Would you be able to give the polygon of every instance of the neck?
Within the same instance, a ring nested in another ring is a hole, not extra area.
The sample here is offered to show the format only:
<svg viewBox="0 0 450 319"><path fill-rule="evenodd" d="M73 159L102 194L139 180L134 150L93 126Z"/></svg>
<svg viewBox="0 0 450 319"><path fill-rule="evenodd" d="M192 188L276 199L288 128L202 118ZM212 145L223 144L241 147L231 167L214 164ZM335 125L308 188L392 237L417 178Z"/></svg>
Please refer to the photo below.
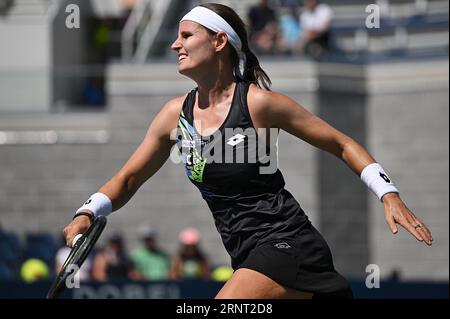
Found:
<svg viewBox="0 0 450 319"><path fill-rule="evenodd" d="M218 72L212 72L209 74L196 81L198 85L198 104L200 108L204 108L210 106L214 106L219 104L229 98L229 96L233 94L234 89L234 85L235 80L232 68L228 66L228 68L220 70L222 68L219 68Z"/></svg>

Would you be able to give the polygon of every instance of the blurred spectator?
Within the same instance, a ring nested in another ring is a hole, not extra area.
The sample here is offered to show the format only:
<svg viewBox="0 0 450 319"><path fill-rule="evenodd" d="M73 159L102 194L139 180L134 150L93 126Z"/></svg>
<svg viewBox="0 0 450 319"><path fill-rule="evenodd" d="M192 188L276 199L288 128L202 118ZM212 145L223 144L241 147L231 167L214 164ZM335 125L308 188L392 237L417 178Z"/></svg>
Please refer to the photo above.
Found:
<svg viewBox="0 0 450 319"><path fill-rule="evenodd" d="M275 11L268 6L268 0L260 0L258 4L250 8L247 15L248 17L250 44L257 53L262 54L272 54L277 52L278 32L277 20Z"/></svg>
<svg viewBox="0 0 450 319"><path fill-rule="evenodd" d="M11 280L14 278L13 272L11 269L4 261L0 260L0 281L4 281Z"/></svg>
<svg viewBox="0 0 450 319"><path fill-rule="evenodd" d="M137 0L122 0L121 2L123 13L121 18L120 19L120 26L122 30L126 23L133 9L136 4Z"/></svg>
<svg viewBox="0 0 450 319"><path fill-rule="evenodd" d="M30 258L32 259L28 259L22 264L20 272L22 280L28 283L33 283L37 281L44 280L48 279L50 274L49 268L46 263L41 260L34 258Z"/></svg>
<svg viewBox="0 0 450 319"><path fill-rule="evenodd" d="M207 259L202 252L199 246L200 236L197 230L193 228L186 228L180 232L179 239L181 247L177 255L173 259L171 274L172 279L192 279L196 278L201 279L209 279L209 272Z"/></svg>
<svg viewBox="0 0 450 319"><path fill-rule="evenodd" d="M18 277L19 273L19 269L21 264L22 258L22 248L19 239L16 234L5 231L0 224L0 280L12 280Z"/></svg>
<svg viewBox="0 0 450 319"><path fill-rule="evenodd" d="M141 238L143 244L132 252L132 259L136 269L139 273L142 279L151 280L165 280L169 278L170 264L170 258L158 248L157 241L157 236L155 231L151 226L145 225L139 229L140 240Z"/></svg>
<svg viewBox="0 0 450 319"><path fill-rule="evenodd" d="M303 12L300 17L301 28L302 30L302 35L298 49L300 52L304 52L317 60L325 53L329 51L330 47L329 43L331 22L333 13L330 7L326 4L319 4L317 0L305 0L305 7Z"/></svg>
<svg viewBox="0 0 450 319"><path fill-rule="evenodd" d="M14 3L14 0L0 0L0 16L5 16L12 7Z"/></svg>
<svg viewBox="0 0 450 319"><path fill-rule="evenodd" d="M401 280L401 270L397 268L394 268L391 272L387 279L387 281L394 282L400 282Z"/></svg>
<svg viewBox="0 0 450 319"><path fill-rule="evenodd" d="M96 106L104 106L105 102L104 81L102 77L92 77L87 79L87 81L83 87L82 93L83 101L83 105Z"/></svg>
<svg viewBox="0 0 450 319"><path fill-rule="evenodd" d="M104 20L99 20L99 22L95 30L94 35L94 42L96 47L101 49L106 50L111 38L111 34L112 30L111 29L112 21L108 19L102 19Z"/></svg>
<svg viewBox="0 0 450 319"><path fill-rule="evenodd" d="M121 3L123 10L129 11L133 9L132 8L136 5L137 0L121 0Z"/></svg>
<svg viewBox="0 0 450 319"><path fill-rule="evenodd" d="M78 281L83 282L89 281L91 279L91 275L92 263L91 256L88 256L76 274L74 278ZM55 261L55 275L57 275L60 271L69 254L70 254L71 248L65 245L59 248L56 254ZM63 244L65 242L65 238L63 236L62 240Z"/></svg>
<svg viewBox="0 0 450 319"><path fill-rule="evenodd" d="M290 5L281 8L280 13L279 22L279 26L281 34L280 48L282 53L290 54L294 52L299 42L300 36L300 25L298 15L298 7L294 5Z"/></svg>
<svg viewBox="0 0 450 319"><path fill-rule="evenodd" d="M92 275L93 279L97 281L103 282L111 280L116 280L127 279L138 280L139 276L133 268L132 262L128 257L124 248L122 236L118 234L114 234L109 239L104 249L98 252L95 256L93 264Z"/></svg>
<svg viewBox="0 0 450 319"><path fill-rule="evenodd" d="M278 0L279 5L283 7L291 7L289 6L299 7L302 1L300 0Z"/></svg>

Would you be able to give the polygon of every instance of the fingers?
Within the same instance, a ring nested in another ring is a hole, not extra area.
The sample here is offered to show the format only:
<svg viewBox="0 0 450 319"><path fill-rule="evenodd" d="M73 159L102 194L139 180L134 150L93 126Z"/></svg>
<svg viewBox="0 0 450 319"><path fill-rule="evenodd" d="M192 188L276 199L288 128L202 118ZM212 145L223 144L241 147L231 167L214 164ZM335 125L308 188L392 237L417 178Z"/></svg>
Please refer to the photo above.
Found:
<svg viewBox="0 0 450 319"><path fill-rule="evenodd" d="M66 240L66 244L68 247L72 247L74 240L74 239L78 234L82 234L88 229L91 224L90 220L89 218L85 216L81 216L71 221L71 223L64 228L63 233Z"/></svg>
<svg viewBox="0 0 450 319"><path fill-rule="evenodd" d="M422 242L423 241L424 241L423 237L422 237L414 226L414 225L408 222L407 222L403 224L405 224L406 225L401 225L409 232L418 240Z"/></svg>
<svg viewBox="0 0 450 319"><path fill-rule="evenodd" d="M433 240L431 233L427 227L422 223L418 220L415 223L414 227L419 235L422 237L427 245L431 245Z"/></svg>
<svg viewBox="0 0 450 319"><path fill-rule="evenodd" d="M69 224L63 231L66 241L66 246L71 247L72 247L75 242L75 239L80 239L76 237L79 235L81 236L82 231L81 231L80 227L75 227L71 224Z"/></svg>
<svg viewBox="0 0 450 319"><path fill-rule="evenodd" d="M425 230L425 231L430 238L431 242L432 241L434 240L431 232L425 224L421 223Z"/></svg>
<svg viewBox="0 0 450 319"><path fill-rule="evenodd" d="M420 221L416 220L408 221L405 218L400 224L419 241L424 242L428 245L430 246L432 245L432 241L431 234L426 231L426 227L422 227L424 226Z"/></svg>
<svg viewBox="0 0 450 319"><path fill-rule="evenodd" d="M72 242L71 247L73 247L78 240L82 237L82 234L77 234L74 238Z"/></svg>
<svg viewBox="0 0 450 319"><path fill-rule="evenodd" d="M425 224L418 219L416 217L415 222L415 226L420 225L420 227L417 227L417 228L419 232L423 232L425 235L424 237L428 238L431 241L433 241L433 238L431 232Z"/></svg>
<svg viewBox="0 0 450 319"><path fill-rule="evenodd" d="M401 200L394 203L388 202L384 203L385 205L385 218L392 232L395 234L399 231L398 230L395 224L399 224L403 227L412 235L419 241L424 242L430 246L433 240L430 232L428 228L408 209L404 203Z"/></svg>
<svg viewBox="0 0 450 319"><path fill-rule="evenodd" d="M423 223L411 212L409 212L408 220L409 222L415 230L427 245L431 245L433 240L431 234L431 233L424 223Z"/></svg>
<svg viewBox="0 0 450 319"><path fill-rule="evenodd" d="M72 243L74 238L76 234L72 229L70 226L66 226L68 227L64 228L63 233L66 240L66 246L71 247L72 247Z"/></svg>
<svg viewBox="0 0 450 319"><path fill-rule="evenodd" d="M397 227L393 216L390 216L390 217L386 219L386 221L388 224L390 229L393 234L397 234L398 230L398 228Z"/></svg>

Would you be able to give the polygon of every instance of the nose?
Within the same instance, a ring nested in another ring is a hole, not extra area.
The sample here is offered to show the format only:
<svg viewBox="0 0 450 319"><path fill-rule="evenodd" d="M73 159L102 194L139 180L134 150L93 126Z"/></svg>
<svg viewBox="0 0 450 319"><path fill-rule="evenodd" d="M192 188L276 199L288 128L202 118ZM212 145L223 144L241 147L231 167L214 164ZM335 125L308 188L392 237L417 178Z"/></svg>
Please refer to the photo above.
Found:
<svg viewBox="0 0 450 319"><path fill-rule="evenodd" d="M175 51L179 51L181 49L181 45L178 37L172 44L171 47L171 49Z"/></svg>

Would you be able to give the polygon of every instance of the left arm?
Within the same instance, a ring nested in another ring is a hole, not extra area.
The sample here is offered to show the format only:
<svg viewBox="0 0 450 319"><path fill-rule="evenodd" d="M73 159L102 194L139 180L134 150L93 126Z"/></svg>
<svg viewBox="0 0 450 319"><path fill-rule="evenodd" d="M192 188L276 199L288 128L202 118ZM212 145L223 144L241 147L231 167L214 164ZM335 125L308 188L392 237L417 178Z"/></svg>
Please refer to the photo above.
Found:
<svg viewBox="0 0 450 319"><path fill-rule="evenodd" d="M261 123L262 127L273 127L280 128L297 137L318 148L326 151L334 155L345 162L359 177L364 168L377 161L362 146L352 139L331 126L323 120L316 116L288 97L278 93L268 92L252 87L249 97L249 105L250 111L255 118L255 122ZM419 220L407 207L401 199L398 193L389 192L380 198L384 206L385 218L391 230L394 234L398 232L396 223L400 224L418 240L423 241L430 246L433 240L430 232L424 223Z"/></svg>

